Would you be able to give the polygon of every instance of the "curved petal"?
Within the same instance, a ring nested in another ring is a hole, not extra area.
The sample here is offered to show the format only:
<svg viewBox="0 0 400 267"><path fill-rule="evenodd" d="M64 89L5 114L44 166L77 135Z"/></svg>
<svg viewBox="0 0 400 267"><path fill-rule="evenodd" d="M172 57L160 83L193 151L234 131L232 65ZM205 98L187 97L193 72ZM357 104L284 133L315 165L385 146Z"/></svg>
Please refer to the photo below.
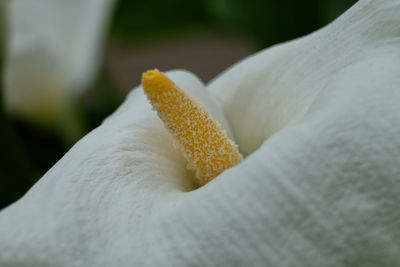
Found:
<svg viewBox="0 0 400 267"><path fill-rule="evenodd" d="M208 85L210 91L222 104L242 153L247 155L259 147L264 141L281 128L298 123L304 116L318 95L330 81L335 73L349 65L369 57L371 52L378 48L399 46L400 3L396 0L387 0L381 1L365 0L359 2L330 25L306 37L265 50L239 63L218 77Z"/></svg>
<svg viewBox="0 0 400 267"><path fill-rule="evenodd" d="M365 25L382 25L374 22L384 10L390 14L398 12L400 4L389 1L363 1L325 30L325 36L339 45L346 42L329 34L340 33L331 29L338 27L345 31L353 27L371 38L371 48L361 45L365 52L356 59L349 54L348 65L332 68L330 73L315 70L326 66L313 64L315 73L316 86L306 94L301 93L302 105L293 100L278 99L276 115L298 124L291 126L276 120L282 127L242 163L226 171L205 186L190 192L184 192L183 177L187 175L181 155L174 153L168 136L143 97L141 91L134 91L123 106L101 126L81 141L20 200L0 214L0 263L70 266L308 266L396 266L400 261L399 202L400 126L399 85L400 60L395 35L397 28L383 27L383 36L392 33L393 38L375 40L374 35L362 30ZM222 80L216 81L211 87L221 98L240 144L249 153L264 141L265 118L262 107L272 109L260 99L269 95L250 82L264 77L248 73L249 81L237 71L238 81L249 88L248 94L240 93L251 109L258 107L260 119L250 119L255 115L236 99L240 92L233 81L232 71ZM303 44L310 55L307 38L275 49L284 55L293 49L300 53ZM299 79L300 85L313 85L311 77L306 84L298 66L289 72ZM298 90L294 78L286 84L295 86L285 94L289 97ZM313 37L317 47L329 47L323 39ZM361 38L349 41L343 48L356 46ZM262 60L276 57L266 52L259 55ZM347 50L326 50L338 56ZM239 118L251 120L242 122L248 133L239 126ZM304 67L304 76L314 73ZM245 64L235 68L246 70ZM180 87L186 87L173 77ZM255 56L249 63L259 61ZM320 83L324 83L323 90L319 89ZM322 31L313 36L323 35ZM257 140L246 139L252 136Z"/></svg>
<svg viewBox="0 0 400 267"><path fill-rule="evenodd" d="M113 244L127 239L127 227L134 231L129 233L129 241L126 245L130 247L139 245L142 232L148 227L154 215L159 213L177 194L194 189L192 174L186 169L186 161L178 150L173 147L172 137L166 130L146 99L142 88L133 90L123 105L99 127L82 139L21 199L0 213L0 265L30 266L34 263L38 266L102 266L91 262L97 260L107 260L108 250L104 248L105 243ZM202 99L203 103L213 112L213 116L223 123L222 113L211 99L202 83L188 72L174 71L166 74L182 88L187 88L190 94Z"/></svg>
<svg viewBox="0 0 400 267"><path fill-rule="evenodd" d="M301 123L282 129L272 136L257 150L246 158L244 162L226 171L207 185L186 195L179 206L166 215L157 225L160 237L157 242L163 248L153 247L150 253L156 255L166 250L171 253L155 260L174 261L174 266L185 266L196 263L200 266L350 266L397 266L400 261L400 214L398 210L400 203L400 140L400 106L397 102L400 98L400 69L398 48L390 50L383 50L372 54L366 59L345 68L333 76Z"/></svg>

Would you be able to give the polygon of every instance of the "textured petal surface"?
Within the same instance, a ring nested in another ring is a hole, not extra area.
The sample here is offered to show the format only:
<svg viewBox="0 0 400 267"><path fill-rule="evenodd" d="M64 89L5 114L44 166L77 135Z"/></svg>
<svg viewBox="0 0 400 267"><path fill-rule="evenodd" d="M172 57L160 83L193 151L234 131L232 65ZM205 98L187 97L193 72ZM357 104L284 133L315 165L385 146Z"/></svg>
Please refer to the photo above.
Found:
<svg viewBox="0 0 400 267"><path fill-rule="evenodd" d="M226 171L206 185L193 191L183 157L173 148L171 139L140 90L134 90L123 105L97 129L83 139L20 200L0 213L0 266L264 266L351 267L355 266L392 267L400 264L400 167L400 100L399 1L381 1L362 1L328 27L305 38L262 52L233 68L215 80L209 88L223 106L239 146L248 156L242 163ZM176 72L170 76L180 87L202 93L206 106L213 104L200 82L186 73Z"/></svg>
<svg viewBox="0 0 400 267"><path fill-rule="evenodd" d="M176 195L194 189L193 176L186 168L186 161L178 150L174 148L172 138L148 102L141 88L132 91L122 106L98 128L82 139L20 200L0 213L0 266L131 266L131 260L140 256L132 254L144 247L145 237L153 232L151 229L157 216L176 201ZM191 96L201 99L203 103L222 124L226 124L218 107L214 105L202 83L195 77L187 72L175 71L167 74L181 87L186 89ZM120 265L117 261L120 253L126 253Z"/></svg>
<svg viewBox="0 0 400 267"><path fill-rule="evenodd" d="M211 82L209 86L210 92L222 102L236 139L241 148L241 152L247 155L256 149L269 137L281 128L298 123L304 116L318 95L330 82L336 73L341 71L346 66L370 57L375 50L387 47L400 47L400 5L398 0L365 0L359 2L335 21L324 28L306 37L262 51L246 59L224 73ZM388 51L388 55L399 52L395 51Z"/></svg>

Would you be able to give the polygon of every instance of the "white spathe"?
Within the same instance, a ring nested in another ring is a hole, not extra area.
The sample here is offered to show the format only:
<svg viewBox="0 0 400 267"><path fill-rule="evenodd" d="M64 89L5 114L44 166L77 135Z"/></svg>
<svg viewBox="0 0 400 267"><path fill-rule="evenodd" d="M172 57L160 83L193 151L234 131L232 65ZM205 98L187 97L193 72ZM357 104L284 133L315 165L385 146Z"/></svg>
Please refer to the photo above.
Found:
<svg viewBox="0 0 400 267"><path fill-rule="evenodd" d="M249 156L239 165L226 171L206 185L194 191L183 158L173 147L171 138L146 100L141 88L134 90L120 108L100 126L75 145L24 197L0 213L0 266L280 266L322 267L357 266L392 267L400 264L400 98L400 1L396 0L361 1L328 27L307 37L264 51L240 63L220 76L207 87L212 97L195 77L185 72L173 72L168 74L180 87L201 92L205 104L212 109L215 117L223 121L223 114L217 105L221 104L241 150Z"/></svg>
<svg viewBox="0 0 400 267"><path fill-rule="evenodd" d="M12 112L36 122L48 122L53 125L55 120L60 120L60 115L70 99L78 96L90 86L97 69L102 41L111 11L113 0L37 0L33 1L27 0L7 1L4 3L6 16L6 28L4 90L4 96L7 109Z"/></svg>

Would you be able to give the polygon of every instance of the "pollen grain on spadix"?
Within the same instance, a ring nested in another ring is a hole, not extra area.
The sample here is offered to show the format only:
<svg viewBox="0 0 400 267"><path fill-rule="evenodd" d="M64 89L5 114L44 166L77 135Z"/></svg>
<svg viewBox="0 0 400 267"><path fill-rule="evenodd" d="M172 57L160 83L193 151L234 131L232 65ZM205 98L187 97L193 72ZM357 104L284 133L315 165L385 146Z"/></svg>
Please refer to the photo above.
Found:
<svg viewBox="0 0 400 267"><path fill-rule="evenodd" d="M214 120L201 104L187 94L165 75L157 70L151 70L144 73L142 79L142 85L147 96L156 111L166 127L172 134L175 138L188 162L189 168L195 172L195 175L200 185L204 185L228 168L232 167L241 162L243 158L234 142L230 140L218 122Z"/></svg>

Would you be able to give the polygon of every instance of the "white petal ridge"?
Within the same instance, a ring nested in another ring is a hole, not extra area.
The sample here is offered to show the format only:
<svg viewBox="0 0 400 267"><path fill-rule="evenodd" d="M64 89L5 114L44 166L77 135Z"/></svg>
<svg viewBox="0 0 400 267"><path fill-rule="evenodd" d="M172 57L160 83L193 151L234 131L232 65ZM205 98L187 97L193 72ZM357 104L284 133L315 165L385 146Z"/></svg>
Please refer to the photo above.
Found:
<svg viewBox="0 0 400 267"><path fill-rule="evenodd" d="M39 266L107 266L114 249L124 253L128 252L123 247L131 249L136 246L142 246L142 234L146 234L154 219L172 205L177 205L182 194L195 188L191 173L186 168L187 163L180 151L173 147L172 137L167 131L146 98L141 87L131 92L122 106L100 126L81 140L43 177L29 191L24 197L1 212L0 217L0 266L29 266L33 264ZM183 70L165 73L191 95L201 100L217 120L227 127L222 111L213 102L202 83L193 75ZM131 265L129 260L120 266ZM96 256L102 246L102 255ZM111 250L105 249L106 243L110 246ZM130 228L127 233L126 225Z"/></svg>
<svg viewBox="0 0 400 267"><path fill-rule="evenodd" d="M320 30L300 39L270 48L260 52L240 62L217 77L209 84L208 89L222 104L233 132L242 152L247 155L255 150L267 139L278 130L301 121L318 95L327 85L335 74L347 66L367 58L377 49L385 47L399 47L400 3L396 0L387 0L381 1L365 0L359 2L335 21Z"/></svg>

